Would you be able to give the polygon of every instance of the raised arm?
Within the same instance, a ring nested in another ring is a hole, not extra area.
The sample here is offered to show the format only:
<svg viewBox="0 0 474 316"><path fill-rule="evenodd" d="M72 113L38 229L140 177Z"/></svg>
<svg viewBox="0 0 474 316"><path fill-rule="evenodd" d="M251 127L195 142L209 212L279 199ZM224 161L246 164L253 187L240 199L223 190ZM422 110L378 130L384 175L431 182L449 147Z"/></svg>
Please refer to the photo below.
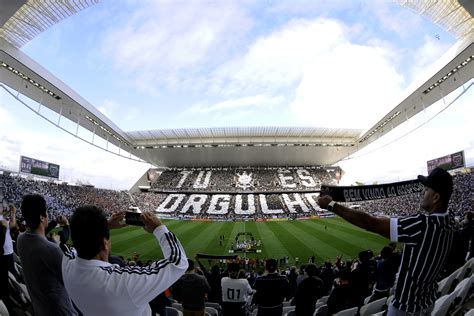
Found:
<svg viewBox="0 0 474 316"><path fill-rule="evenodd" d="M13 205L11 205L10 208L11 212L10 219L10 228L12 229L16 227L17 226L16 215L17 208Z"/></svg>
<svg viewBox="0 0 474 316"><path fill-rule="evenodd" d="M174 234L167 229L156 216L150 213L146 213L142 215L145 231L153 233L159 243L165 259L153 262L150 266L144 267L132 267L116 268L110 272L112 273L116 272L121 275L118 287L123 286L128 292L134 303L138 305L147 303L173 284L183 275L188 266L187 258L183 248Z"/></svg>
<svg viewBox="0 0 474 316"><path fill-rule="evenodd" d="M197 255L195 256L196 262L197 262L205 277L207 278L211 275L210 274L200 260L199 261L199 256Z"/></svg>
<svg viewBox="0 0 474 316"><path fill-rule="evenodd" d="M367 213L349 208L337 203L335 203L330 210L347 221L359 227L364 229L378 234L390 240L390 218L373 216ZM333 201L330 195L323 195L318 198L318 203L321 208L326 209L331 208L329 205Z"/></svg>

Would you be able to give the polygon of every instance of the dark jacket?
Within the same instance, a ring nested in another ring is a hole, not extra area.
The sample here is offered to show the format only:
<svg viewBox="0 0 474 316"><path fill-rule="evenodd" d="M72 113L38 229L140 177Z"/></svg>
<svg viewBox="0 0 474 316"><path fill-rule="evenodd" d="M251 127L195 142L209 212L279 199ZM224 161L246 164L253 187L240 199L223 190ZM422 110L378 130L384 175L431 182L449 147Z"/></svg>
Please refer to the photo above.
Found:
<svg viewBox="0 0 474 316"><path fill-rule="evenodd" d="M308 277L301 282L298 286L296 292L294 300L295 310L297 316L312 316L315 310L315 305L317 300L323 296L325 292L324 288L324 284L322 280L318 277Z"/></svg>
<svg viewBox="0 0 474 316"><path fill-rule="evenodd" d="M257 278L254 285L254 288L256 291L253 298L255 303L261 306L276 306L282 304L282 303L287 295L289 288L289 284L287 278L277 273L273 273Z"/></svg>
<svg viewBox="0 0 474 316"><path fill-rule="evenodd" d="M205 306L205 295L210 293L210 287L205 277L198 275L194 273L186 273L173 285L172 290L173 296L180 302L182 303L183 309L191 311L199 311L204 310Z"/></svg>
<svg viewBox="0 0 474 316"><path fill-rule="evenodd" d="M329 297L327 302L328 308L328 315L339 312L339 311L358 306L358 294L352 284L347 284L343 285L340 285L334 288Z"/></svg>

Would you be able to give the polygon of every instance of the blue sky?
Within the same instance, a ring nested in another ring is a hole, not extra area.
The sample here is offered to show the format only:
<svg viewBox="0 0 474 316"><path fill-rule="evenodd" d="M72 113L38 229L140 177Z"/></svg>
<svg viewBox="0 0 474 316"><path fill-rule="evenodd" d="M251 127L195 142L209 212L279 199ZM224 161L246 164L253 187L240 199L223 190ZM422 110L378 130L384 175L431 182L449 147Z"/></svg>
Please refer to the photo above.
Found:
<svg viewBox="0 0 474 316"><path fill-rule="evenodd" d="M25 45L22 50L89 101L125 131L167 128L236 126L307 126L356 128L367 129L403 99L430 72L431 66L457 42L450 34L410 10L390 1L242 1L103 1L57 24ZM80 180L107 187L128 188L148 166L129 162L90 147L52 127L1 91L0 106L0 151L0 165L16 168L20 154L60 163L65 180ZM472 90L457 102L431 122L402 141L371 154L340 164L346 169L348 181L392 180L396 178L409 178L424 170L426 160L463 149L472 160L473 134L468 122L464 126L459 122L472 115ZM447 128L457 132L458 141L420 151L419 142L434 138L434 131ZM437 111L434 106L366 150L370 152L425 121ZM394 159L394 151L412 152L417 147L415 159L408 161ZM33 140L49 144L40 147ZM368 167L372 172L360 172ZM29 124L20 123L25 117ZM408 147L411 138L414 147ZM380 161L376 168L373 161Z"/></svg>

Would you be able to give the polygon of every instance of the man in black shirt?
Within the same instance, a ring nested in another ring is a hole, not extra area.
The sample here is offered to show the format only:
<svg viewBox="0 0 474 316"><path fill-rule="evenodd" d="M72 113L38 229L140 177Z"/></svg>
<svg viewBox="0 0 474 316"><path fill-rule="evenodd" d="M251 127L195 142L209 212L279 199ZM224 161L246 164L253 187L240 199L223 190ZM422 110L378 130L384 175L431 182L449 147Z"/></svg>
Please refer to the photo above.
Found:
<svg viewBox="0 0 474 316"><path fill-rule="evenodd" d="M418 178L425 188L420 207L428 214L421 213L417 215L397 218L376 217L364 212L353 210L342 205L335 203L327 193L323 192L318 199L319 206L333 212L355 225L365 229L379 234L394 241L405 243L400 267L396 282L394 298L388 310L388 316L410 313L419 314L430 314L437 296L437 284L436 280L447 259L454 235L454 215L448 211L448 205L453 189L453 183L451 175L446 171L440 168L436 168L426 177L420 175Z"/></svg>
<svg viewBox="0 0 474 316"><path fill-rule="evenodd" d="M323 282L324 284L324 288L325 292L323 296L328 294L331 291L334 279L336 278L336 276L331 263L330 261L325 261L325 266L319 276Z"/></svg>
<svg viewBox="0 0 474 316"><path fill-rule="evenodd" d="M339 277L339 282L338 286L335 286L329 297L327 302L328 308L328 315L339 312L339 311L358 306L358 294L351 282L351 272L349 269L345 269L340 272Z"/></svg>
<svg viewBox="0 0 474 316"><path fill-rule="evenodd" d="M265 266L268 273L265 275L256 279L254 286L256 292L253 297L254 303L258 304L258 316L278 316L282 315L283 302L285 297L286 297L289 289L289 284L287 278L281 275L277 272L277 261L274 259L268 259Z"/></svg>
<svg viewBox="0 0 474 316"><path fill-rule="evenodd" d="M205 297L210 293L210 287L205 277L195 273L194 264L192 260L188 259L188 267L186 272L172 287L172 293L178 301L182 303L184 316L204 316L205 312Z"/></svg>
<svg viewBox="0 0 474 316"><path fill-rule="evenodd" d="M295 310L297 316L312 316L315 310L316 301L324 295L324 283L320 278L316 276L317 272L317 266L311 263L306 266L305 272L308 277L302 281L298 286L296 292L294 300Z"/></svg>

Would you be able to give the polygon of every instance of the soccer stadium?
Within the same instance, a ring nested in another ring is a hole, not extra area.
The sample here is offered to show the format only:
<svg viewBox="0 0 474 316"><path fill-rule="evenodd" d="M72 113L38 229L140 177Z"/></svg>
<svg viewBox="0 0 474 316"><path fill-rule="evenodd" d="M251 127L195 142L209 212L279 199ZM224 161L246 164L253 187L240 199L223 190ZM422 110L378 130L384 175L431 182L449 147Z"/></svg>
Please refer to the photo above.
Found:
<svg viewBox="0 0 474 316"><path fill-rule="evenodd" d="M398 1L381 5L396 9L400 17L414 17L439 30L415 56L405 57L415 62L413 82L396 92L382 90L387 76L402 82L377 57L380 49L388 47L387 59L401 67L407 67L402 48L358 32L359 22L341 29L360 36L352 43L342 41L345 52L328 51L344 60L353 51L355 59L335 64L327 74L322 64L307 66L307 55L297 52L295 57L304 60L286 64L285 52L260 56L251 68L248 61L265 42L274 51L276 39L289 37L289 45L299 46L289 32L307 24L312 14L288 2L254 5L271 17L265 27L242 17L244 4L213 4L202 13L211 20L229 19L228 23L241 22L242 31L230 25L213 51L240 50L230 42L246 37L241 33L255 26L264 35L242 59L231 60L205 50L213 67L223 66L204 78L180 80L182 67L190 67L188 75L201 72L203 58L191 61L155 52L164 62L182 59L183 64L154 69L147 59L154 49L198 50L212 37L205 25L184 25L197 28L196 39L167 36L166 47L148 46L125 35L140 37L147 27L135 27L150 15L155 28L155 17L144 10L128 18L123 12L131 3L104 3L97 0L0 0L0 115L1 143L0 170L0 242L3 246L0 315L287 315L474 315L474 209L474 169L472 115L474 72L474 3L464 0L424 1ZM316 97L297 100L306 88L302 83L294 90L284 90L285 97L265 95L269 91L278 91L291 69L309 67L311 75L344 82L343 77L358 78L346 65L358 63L356 56L363 40L376 46L377 55L364 51L383 74L366 85L377 86L359 93L377 106L368 112L358 98L360 87L342 85L325 99L326 86L316 79ZM103 93L127 100L130 89L141 91L145 97L133 95L129 104L156 102L154 110L144 107L139 113L123 108L110 115L116 105L105 106L91 95L103 85ZM175 20L180 21L188 12L194 18L201 2L172 4L159 1L150 5L165 22L157 26L175 28L166 10L176 5ZM72 180L83 167L102 183L113 182L123 173L134 180L126 189ZM120 59L114 85L104 65L90 63L100 53ZM51 51L63 49L61 29L67 30L75 61L52 57ZM401 175L380 174L380 160L397 161L407 169ZM439 122L454 108L463 105L467 110L462 122L453 118L453 126L447 129ZM21 123L31 134L10 127L7 112L13 108L25 118ZM296 99L290 106L304 113L299 121L277 105L290 95ZM328 104L313 111L312 103L332 101L334 92L356 102L342 105ZM287 29L272 37L266 31L281 22L274 14L292 18ZM332 37L343 36L329 31L338 23L323 17L315 24ZM127 21L121 32L100 23L112 16ZM213 101L216 95L233 96L234 89L241 89L240 99L203 102L195 94ZM104 31L112 34L100 49L86 48ZM290 70L286 75L263 65L273 59ZM84 29L82 45L75 40L73 18ZM390 32L402 28L401 41L410 34L410 20L405 26L395 23ZM389 29L392 13L374 10ZM98 78L88 76L84 84L74 79L92 68ZM359 178L364 170L373 178L347 182L354 170ZM183 115L173 111L181 103L194 104ZM117 42L139 46L138 50L120 51ZM28 146L14 146L14 139L31 138ZM263 104L261 113L244 109L259 102ZM360 15L370 14L369 4L360 2ZM389 147L392 157L370 155ZM209 118L189 128L193 116L198 121L202 114ZM308 7L329 12L328 3ZM41 47L38 61L33 58L36 45ZM234 81L225 82L227 73L235 73ZM425 132L414 141L406 140L420 131ZM350 164L363 160L365 168ZM179 40L192 42L181 48ZM160 84L171 88L155 91ZM51 138L34 137L44 132ZM252 97L243 92L257 90ZM15 160L19 169L7 164ZM353 18L351 9L343 12ZM48 150L54 155L40 155Z"/></svg>

